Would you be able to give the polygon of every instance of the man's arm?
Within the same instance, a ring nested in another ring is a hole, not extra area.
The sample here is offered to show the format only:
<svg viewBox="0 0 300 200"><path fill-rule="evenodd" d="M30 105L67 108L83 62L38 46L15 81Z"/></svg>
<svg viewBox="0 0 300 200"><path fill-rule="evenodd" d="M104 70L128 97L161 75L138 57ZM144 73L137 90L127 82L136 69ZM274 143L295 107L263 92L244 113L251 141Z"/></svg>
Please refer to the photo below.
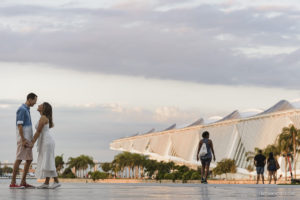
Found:
<svg viewBox="0 0 300 200"><path fill-rule="evenodd" d="M25 137L24 136L23 129L23 125L22 124L18 124L18 128L22 143L22 146L26 146L28 142L27 141Z"/></svg>
<svg viewBox="0 0 300 200"><path fill-rule="evenodd" d="M17 112L17 123L19 134L21 138L22 144L24 146L26 146L28 142L24 136L23 128L23 124L25 119L25 110L21 109L20 108Z"/></svg>

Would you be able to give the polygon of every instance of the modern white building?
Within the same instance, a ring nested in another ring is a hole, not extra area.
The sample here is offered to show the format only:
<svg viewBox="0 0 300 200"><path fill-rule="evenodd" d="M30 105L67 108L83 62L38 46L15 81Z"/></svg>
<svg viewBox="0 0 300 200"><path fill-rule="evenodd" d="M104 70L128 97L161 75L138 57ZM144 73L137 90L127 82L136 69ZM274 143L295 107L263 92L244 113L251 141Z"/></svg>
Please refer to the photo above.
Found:
<svg viewBox="0 0 300 200"><path fill-rule="evenodd" d="M173 161L190 165L200 165L196 160L196 153L199 141L202 137L202 132L206 131L210 131L210 139L212 139L216 156L216 162L211 162L211 167L215 166L217 162L225 158L235 159L240 174L249 174L247 167L251 162L246 160L245 152L252 151L257 147L263 149L268 145L275 143L277 137L281 132L283 127L286 127L292 124L296 127L300 129L300 110L296 104L292 104L287 101L282 100L270 108L260 113L250 116L235 111L220 120L211 123L205 124L203 119L199 119L194 123L184 128L176 129L174 125L163 131L157 132L150 132L143 134L115 140L110 144L110 148L114 150L133 152L141 154L149 155L152 159L168 161ZM284 159L280 158L279 160L281 167L278 174L284 176ZM297 169L300 169L300 160L298 154L295 160L297 163Z"/></svg>

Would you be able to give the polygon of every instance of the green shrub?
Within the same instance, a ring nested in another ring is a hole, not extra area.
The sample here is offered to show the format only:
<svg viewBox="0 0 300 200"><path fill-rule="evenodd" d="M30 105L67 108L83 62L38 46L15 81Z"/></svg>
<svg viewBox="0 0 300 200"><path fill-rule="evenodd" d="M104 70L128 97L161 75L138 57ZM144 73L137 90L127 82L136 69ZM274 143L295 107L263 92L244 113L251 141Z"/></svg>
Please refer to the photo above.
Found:
<svg viewBox="0 0 300 200"><path fill-rule="evenodd" d="M221 161L217 163L217 165L213 170L214 174L218 175L230 173L236 173L236 168L237 168L234 160L230 159L222 159Z"/></svg>
<svg viewBox="0 0 300 200"><path fill-rule="evenodd" d="M191 180L200 180L201 178L201 174L200 173L196 171L197 172L193 172L191 176Z"/></svg>
<svg viewBox="0 0 300 200"><path fill-rule="evenodd" d="M66 168L64 171L59 177L64 178L75 178L76 177L74 173L72 172L71 168Z"/></svg>
<svg viewBox="0 0 300 200"><path fill-rule="evenodd" d="M191 178L191 176L193 172L191 171L187 171L183 173L182 178L183 181L190 180Z"/></svg>
<svg viewBox="0 0 300 200"><path fill-rule="evenodd" d="M108 178L109 174L104 172L94 171L96 172L93 172L90 174L92 179L95 181L95 180L104 179Z"/></svg>
<svg viewBox="0 0 300 200"><path fill-rule="evenodd" d="M174 180L175 176L173 173L167 173L164 175L164 179L170 180Z"/></svg>

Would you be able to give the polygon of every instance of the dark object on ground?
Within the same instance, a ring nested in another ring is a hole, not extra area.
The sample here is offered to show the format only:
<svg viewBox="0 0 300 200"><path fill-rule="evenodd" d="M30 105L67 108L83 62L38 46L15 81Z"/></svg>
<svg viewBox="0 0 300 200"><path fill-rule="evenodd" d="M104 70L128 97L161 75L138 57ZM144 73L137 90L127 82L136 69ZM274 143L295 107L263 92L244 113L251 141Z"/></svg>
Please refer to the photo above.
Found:
<svg viewBox="0 0 300 200"><path fill-rule="evenodd" d="M300 184L300 179L291 179L291 183L294 184Z"/></svg>

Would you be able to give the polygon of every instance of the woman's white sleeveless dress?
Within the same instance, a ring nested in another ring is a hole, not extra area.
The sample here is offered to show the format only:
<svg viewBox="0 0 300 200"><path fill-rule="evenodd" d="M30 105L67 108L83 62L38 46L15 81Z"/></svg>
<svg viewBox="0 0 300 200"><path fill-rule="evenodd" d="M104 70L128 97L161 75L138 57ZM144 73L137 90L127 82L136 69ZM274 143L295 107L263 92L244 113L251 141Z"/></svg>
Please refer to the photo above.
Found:
<svg viewBox="0 0 300 200"><path fill-rule="evenodd" d="M51 136L50 134L49 127L49 123L43 126L43 128L37 142L37 149L38 153L37 166L35 174L38 179L43 179L47 177L57 177L57 174L55 164L55 155L54 151L55 147L55 142ZM36 128L37 130L38 125L37 123Z"/></svg>

